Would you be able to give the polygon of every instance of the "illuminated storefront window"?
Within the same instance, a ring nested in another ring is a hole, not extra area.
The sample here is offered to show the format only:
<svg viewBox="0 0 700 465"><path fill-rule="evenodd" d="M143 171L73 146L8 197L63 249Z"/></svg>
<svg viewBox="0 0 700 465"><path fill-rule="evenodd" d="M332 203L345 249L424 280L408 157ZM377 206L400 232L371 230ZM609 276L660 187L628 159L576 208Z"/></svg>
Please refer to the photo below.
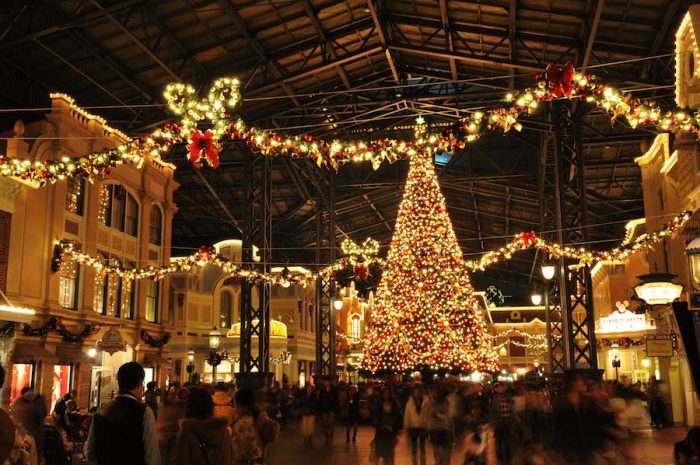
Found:
<svg viewBox="0 0 700 465"><path fill-rule="evenodd" d="M23 388L33 386L34 364L14 364L12 370L11 381L10 404L14 405L15 400L21 396L21 392Z"/></svg>
<svg viewBox="0 0 700 465"><path fill-rule="evenodd" d="M58 400L70 391L71 385L72 365L54 365L53 372L53 376L51 396L51 411Z"/></svg>
<svg viewBox="0 0 700 465"><path fill-rule="evenodd" d="M356 342L359 342L360 338L360 319L359 315L354 315L351 320L351 335L352 339Z"/></svg>

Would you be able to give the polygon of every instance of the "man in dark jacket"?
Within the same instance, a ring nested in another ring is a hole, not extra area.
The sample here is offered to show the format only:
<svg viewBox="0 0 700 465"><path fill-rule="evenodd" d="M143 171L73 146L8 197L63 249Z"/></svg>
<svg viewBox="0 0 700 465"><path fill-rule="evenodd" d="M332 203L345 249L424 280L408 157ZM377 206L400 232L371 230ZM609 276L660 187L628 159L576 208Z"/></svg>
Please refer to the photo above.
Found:
<svg viewBox="0 0 700 465"><path fill-rule="evenodd" d="M324 431L326 445L331 445L333 442L333 435L335 423L335 416L339 409L338 400L338 396L336 388L332 384L331 378L327 376L323 378L323 384L318 393L318 410L320 411L322 427Z"/></svg>
<svg viewBox="0 0 700 465"><path fill-rule="evenodd" d="M160 458L155 419L152 410L141 402L144 391L145 372L141 365L135 362L129 362L120 367L117 374L119 392L113 401L102 406L92 421L88 437L87 452L88 463L99 465L160 465Z"/></svg>

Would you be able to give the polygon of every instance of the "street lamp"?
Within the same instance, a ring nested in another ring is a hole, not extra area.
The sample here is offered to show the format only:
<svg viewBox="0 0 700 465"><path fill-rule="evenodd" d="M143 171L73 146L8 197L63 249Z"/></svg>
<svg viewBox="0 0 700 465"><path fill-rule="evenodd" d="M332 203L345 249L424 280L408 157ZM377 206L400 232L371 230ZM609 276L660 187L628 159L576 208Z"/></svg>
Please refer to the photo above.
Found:
<svg viewBox="0 0 700 465"><path fill-rule="evenodd" d="M649 306L658 305L666 305L670 304L680 297L683 290L683 286L673 283L672 280L676 275L665 273L653 273L636 277L642 282L634 288L638 297L646 302Z"/></svg>
<svg viewBox="0 0 700 465"><path fill-rule="evenodd" d="M335 300L334 300L333 304L336 311L340 311L343 307L343 303L342 299L338 298Z"/></svg>
<svg viewBox="0 0 700 465"><path fill-rule="evenodd" d="M531 295L531 301L534 306L540 306L542 302L543 298L542 294L536 293L536 292Z"/></svg>
<svg viewBox="0 0 700 465"><path fill-rule="evenodd" d="M548 264L543 264L541 267L541 271L543 278L549 281L550 280L554 278L555 272L556 269L554 265Z"/></svg>
<svg viewBox="0 0 700 465"><path fill-rule="evenodd" d="M187 357L188 363L186 367L186 370L188 374L189 381L191 384L192 380L192 374L194 370L194 358L195 354L194 350L190 349L187 353Z"/></svg>
<svg viewBox="0 0 700 465"><path fill-rule="evenodd" d="M221 334L215 326L209 334L209 345L210 349L207 358L207 362L212 368L212 381L215 385L216 381L216 368L221 362L223 357L218 351L220 343Z"/></svg>

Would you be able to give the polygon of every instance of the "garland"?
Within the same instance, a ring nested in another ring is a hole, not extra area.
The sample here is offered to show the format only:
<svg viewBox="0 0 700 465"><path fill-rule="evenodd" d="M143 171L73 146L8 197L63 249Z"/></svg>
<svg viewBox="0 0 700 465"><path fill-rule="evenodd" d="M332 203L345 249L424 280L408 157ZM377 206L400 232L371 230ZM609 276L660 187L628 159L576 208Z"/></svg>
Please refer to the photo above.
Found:
<svg viewBox="0 0 700 465"><path fill-rule="evenodd" d="M467 261L467 266L473 270L483 270L487 267L500 261L510 259L514 253L532 248L544 251L551 258L559 258L563 257L577 260L581 263L589 265L600 262L616 261L623 260L631 255L650 249L684 225L692 215L692 211L685 211L675 217L660 229L651 233L642 235L635 240L606 251L590 251L583 248L576 248L548 242L538 236L533 232L524 232L516 235L512 241L503 247L486 253L477 260Z"/></svg>
<svg viewBox="0 0 700 465"><path fill-rule="evenodd" d="M106 263L99 257L94 257L80 252L76 241L64 240L56 243L54 259L52 261L52 270L58 271L65 265L73 263L90 267L96 270L99 280L108 275L115 275L126 281L149 279L157 281L172 273L187 272L205 265L212 265L220 268L223 273L229 275L255 283L265 282L275 285L285 285L289 283L297 283L305 285L320 277L329 278L340 270L351 269L357 274L357 266L362 265L369 265L373 263L384 264L381 258L373 256L361 256L366 261L359 263L359 258L344 257L333 264L325 267L317 272L311 272L292 274L287 270L282 273L268 274L254 270L244 269L239 265L231 262L212 247L202 247L196 252L189 256L177 259L166 265L145 267L132 269Z"/></svg>
<svg viewBox="0 0 700 465"><path fill-rule="evenodd" d="M364 246L366 250L354 243L343 241L344 250L351 254L316 272L300 273L293 275L287 271L280 274L267 274L254 270L244 269L217 252L213 247L202 247L195 253L187 257L177 259L166 265L129 269L106 263L100 258L81 253L75 241L66 240L58 242L51 269L61 268L63 264L74 263L95 268L97 276L116 275L127 281L150 279L157 281L172 273L190 271L208 264L219 267L223 273L255 283L266 282L272 285L285 285L291 283L307 284L319 277L328 278L343 270L352 270L354 279L359 282L367 279L367 268L372 262L384 266L385 260L370 254L378 250L378 245L374 239L366 239ZM514 253L532 248L536 248L545 252L552 258L567 257L589 265L599 262L618 261L640 252L646 251L683 226L693 213L689 211L683 211L659 230L640 236L635 240L606 251L590 251L583 248L575 248L545 241L533 232L524 232L516 235L510 243L496 250L485 253L480 259L466 261L466 266L472 270L483 270L487 267L500 261L510 259ZM358 254L360 248L363 252Z"/></svg>
<svg viewBox="0 0 700 465"><path fill-rule="evenodd" d="M0 175L17 177L42 185L74 176L84 176L90 181L108 175L111 169L122 164L142 165L147 158L162 163L161 156L174 144L187 143L188 158L197 168L203 163L217 167L222 142L241 139L254 151L269 157L308 158L319 166L337 170L346 163L370 161L376 170L384 160L390 163L407 158L419 151L452 152L488 133L523 129L519 119L537 110L540 103L560 99L577 99L591 103L607 113L613 123L622 116L634 129L638 126L654 126L661 131L697 133L700 128L700 112L692 112L681 109L663 110L655 101L638 99L609 84L603 83L595 75L576 73L571 63L561 67L549 65L545 71L535 76L536 86L507 94L502 104L483 112L475 112L455 128L438 133L426 134L423 118L418 118L415 139L408 141L390 139L345 142L336 140L328 142L306 135L284 135L254 127L248 128L240 118L234 117L233 112L240 99L239 82L232 78L221 78L214 82L206 98L200 99L192 86L180 83L169 84L164 93L170 111L181 119L177 124L167 124L144 137L126 142L113 149L78 157L65 157L44 162L0 157ZM75 110L87 114L67 97L59 95L69 101ZM198 128L201 123L211 126L202 133Z"/></svg>
<svg viewBox="0 0 700 465"><path fill-rule="evenodd" d="M627 348L637 346L641 346L645 345L647 337L643 336L638 339L633 339L629 337L625 337L617 339L597 339L596 343L597 349L606 348L610 348L615 345L620 348Z"/></svg>
<svg viewBox="0 0 700 465"><path fill-rule="evenodd" d="M165 346L169 342L171 338L171 332L165 332L160 339L156 339L145 330L141 330L141 338L147 345L151 347L158 348Z"/></svg>
<svg viewBox="0 0 700 465"><path fill-rule="evenodd" d="M23 335L32 337L45 336L52 330L61 335L63 339L69 342L82 342L88 337L97 333L101 325L94 323L88 323L84 326L83 330L78 333L71 333L65 326L59 317L54 316L50 318L46 324L37 328L33 328L28 325L24 325L23 331Z"/></svg>
<svg viewBox="0 0 700 465"><path fill-rule="evenodd" d="M1 328L0 329L0 338L6 338L14 336L16 328L16 327L15 323L11 322L9 322L9 323Z"/></svg>

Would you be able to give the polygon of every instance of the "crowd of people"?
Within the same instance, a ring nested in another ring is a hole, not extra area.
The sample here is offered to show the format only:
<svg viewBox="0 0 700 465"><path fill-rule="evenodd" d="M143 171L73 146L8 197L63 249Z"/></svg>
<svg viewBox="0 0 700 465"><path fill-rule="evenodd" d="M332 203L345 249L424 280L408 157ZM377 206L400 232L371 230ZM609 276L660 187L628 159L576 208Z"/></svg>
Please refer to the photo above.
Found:
<svg viewBox="0 0 700 465"><path fill-rule="evenodd" d="M312 445L318 429L323 432L323 447L332 447L336 430L345 432L345 443L356 443L359 424L372 428L369 462L393 465L399 436L404 434L410 444L412 465L449 465L458 451L463 465L486 465L488 450L494 450L498 465L588 464L636 463L632 452L635 431L642 423L654 427L664 427L663 406L655 396L659 386L653 381L648 387L596 381L574 371L555 381L528 380L511 383L465 383L449 378L427 382L386 380L354 384L325 378L301 388L278 382L255 391L223 383L194 385L174 383L161 390L154 382L144 387L145 370L136 362L125 363L117 372L119 393L88 415L78 414L75 392L67 393L47 415L45 399L27 387L11 408L11 416L0 410L0 465L66 465L83 462L100 465L246 465L267 463L268 448L285 428L301 436L302 445ZM692 428L685 439L675 444L673 461L679 465L700 465L700 428ZM5 375L0 366L0 387Z"/></svg>

